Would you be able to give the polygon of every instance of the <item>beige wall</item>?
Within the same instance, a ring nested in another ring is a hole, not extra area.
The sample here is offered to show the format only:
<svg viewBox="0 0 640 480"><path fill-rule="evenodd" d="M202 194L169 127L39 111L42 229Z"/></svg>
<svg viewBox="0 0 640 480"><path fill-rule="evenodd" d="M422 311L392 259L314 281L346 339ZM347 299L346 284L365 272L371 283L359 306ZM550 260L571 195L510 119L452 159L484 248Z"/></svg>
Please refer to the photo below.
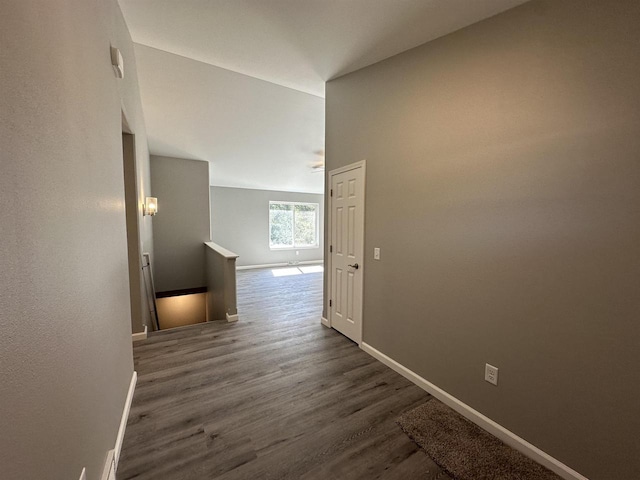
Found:
<svg viewBox="0 0 640 480"><path fill-rule="evenodd" d="M156 304L158 313L160 328L165 329L172 328L201 323L206 321L206 309L207 293L198 293L196 294L181 295L156 299Z"/></svg>
<svg viewBox="0 0 640 480"><path fill-rule="evenodd" d="M204 242L210 241L209 162L156 156L151 156L151 173L153 196L158 198L158 213L154 218L154 244L155 252L154 277L156 292L162 292L194 288L206 286L204 250Z"/></svg>
<svg viewBox="0 0 640 480"><path fill-rule="evenodd" d="M77 479L85 466L90 480L98 480L108 450L113 448L133 370L125 224L121 109L125 108L130 126L136 135L141 197L148 189L148 161L132 43L116 1L41 1L25 0L0 4L0 200L0 381L0 462L2 479ZM110 43L121 49L125 62L126 78L116 80L110 62ZM143 223L143 248L151 250L151 222Z"/></svg>
<svg viewBox="0 0 640 480"><path fill-rule="evenodd" d="M321 261L323 256L324 195L304 193L234 188L222 187L211 187L211 225L213 241L239 255L237 262L239 266L281 263L300 261ZM294 250L269 250L269 201L279 201L317 203L320 205L319 240L319 248L300 249Z"/></svg>
<svg viewBox="0 0 640 480"><path fill-rule="evenodd" d="M640 478L639 344L640 206L640 2L628 0L618 2L537 0L327 84L327 131L326 154L328 170L366 158L367 162L364 292L364 341L591 479ZM482 380L486 361L500 368L500 385L496 388ZM382 261L372 261L373 247L382 247Z"/></svg>

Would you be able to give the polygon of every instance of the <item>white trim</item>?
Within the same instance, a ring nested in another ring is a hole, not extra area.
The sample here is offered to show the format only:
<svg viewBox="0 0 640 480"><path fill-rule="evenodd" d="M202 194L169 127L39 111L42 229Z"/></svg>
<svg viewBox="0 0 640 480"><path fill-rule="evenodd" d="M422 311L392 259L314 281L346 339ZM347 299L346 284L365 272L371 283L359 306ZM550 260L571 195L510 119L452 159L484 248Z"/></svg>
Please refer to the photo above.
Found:
<svg viewBox="0 0 640 480"><path fill-rule="evenodd" d="M587 478L507 429L417 374L373 347L362 341L360 348L364 351L406 378L474 423L499 439L506 444L517 450L567 480L588 480Z"/></svg>
<svg viewBox="0 0 640 480"><path fill-rule="evenodd" d="M289 267L295 267L299 265L322 264L325 262L322 260L311 260L309 261L300 261L294 264L288 263L259 264L255 265L236 266L236 270L242 270L259 269L266 268Z"/></svg>
<svg viewBox="0 0 640 480"><path fill-rule="evenodd" d="M324 213L328 220L324 244L326 265L325 270L325 277L327 281L326 309L328 322L330 329L332 324L330 299L332 292L332 252L328 251L327 245L331 245L332 205L333 198L330 191L332 184L332 176L360 168L362 168L363 180L363 194L362 198L363 204L363 216L365 215L366 209L366 159L341 167L329 171L325 185L325 198L328 198L328 213ZM364 312L363 306L364 302L364 281L361 299L361 318L359 335L359 339L352 339L360 346L362 343L363 334ZM363 253L363 257L360 263L363 269L365 264L366 254L365 233L363 224L363 237L362 241Z"/></svg>
<svg viewBox="0 0 640 480"><path fill-rule="evenodd" d="M262 264L254 265L236 266L236 270L247 270L254 269L269 268L280 267L289 266L288 263L274 263L272 264Z"/></svg>
<svg viewBox="0 0 640 480"><path fill-rule="evenodd" d="M239 320L239 314L229 315L229 313L225 313L227 322L231 323L236 322Z"/></svg>
<svg viewBox="0 0 640 480"><path fill-rule="evenodd" d="M120 424L115 444L114 461L116 469L117 471L117 468L121 451L125 433L128 418L137 381L137 372L133 371L127 396L125 402Z"/></svg>
<svg viewBox="0 0 640 480"><path fill-rule="evenodd" d="M334 169L332 169L329 173L329 177L333 175L339 174L342 173L362 167L362 168L366 168L366 161L364 158L363 160L341 167ZM330 182L329 185L329 190L330 188ZM326 195L326 190L325 193Z"/></svg>
<svg viewBox="0 0 640 480"><path fill-rule="evenodd" d="M331 323L328 318L322 317L321 318L321 324L325 326L326 327L331 328Z"/></svg>
<svg viewBox="0 0 640 480"><path fill-rule="evenodd" d="M148 335L148 328L145 324L143 332L133 333L132 336L132 341L134 342L143 340L147 339Z"/></svg>
<svg viewBox="0 0 640 480"><path fill-rule="evenodd" d="M220 255L228 259L235 259L239 257L239 255L213 242L208 241L210 242L204 242L205 245L210 248L216 252Z"/></svg>
<svg viewBox="0 0 640 480"><path fill-rule="evenodd" d="M103 468L103 472L100 480L110 480L110 478L115 478L115 465L114 461L115 451L112 449L107 452L107 457Z"/></svg>

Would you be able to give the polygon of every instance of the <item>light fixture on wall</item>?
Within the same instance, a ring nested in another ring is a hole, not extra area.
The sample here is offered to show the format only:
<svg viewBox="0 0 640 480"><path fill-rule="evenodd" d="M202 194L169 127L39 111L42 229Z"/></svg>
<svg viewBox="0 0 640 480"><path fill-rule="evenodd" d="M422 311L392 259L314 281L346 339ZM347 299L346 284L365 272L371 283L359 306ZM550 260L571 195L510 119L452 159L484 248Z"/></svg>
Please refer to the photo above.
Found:
<svg viewBox="0 0 640 480"><path fill-rule="evenodd" d="M155 197L146 197L144 206L143 211L143 215L148 216L154 216L158 211L158 205L157 198Z"/></svg>

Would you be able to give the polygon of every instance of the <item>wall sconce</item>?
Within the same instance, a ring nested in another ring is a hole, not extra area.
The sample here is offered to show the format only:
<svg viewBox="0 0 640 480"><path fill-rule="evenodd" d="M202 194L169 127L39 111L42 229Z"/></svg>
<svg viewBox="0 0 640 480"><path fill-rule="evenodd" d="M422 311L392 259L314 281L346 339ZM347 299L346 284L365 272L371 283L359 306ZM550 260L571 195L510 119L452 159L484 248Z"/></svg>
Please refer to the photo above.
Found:
<svg viewBox="0 0 640 480"><path fill-rule="evenodd" d="M157 198L153 197L146 197L144 206L143 207L143 215L148 216L154 216L158 211L158 205Z"/></svg>

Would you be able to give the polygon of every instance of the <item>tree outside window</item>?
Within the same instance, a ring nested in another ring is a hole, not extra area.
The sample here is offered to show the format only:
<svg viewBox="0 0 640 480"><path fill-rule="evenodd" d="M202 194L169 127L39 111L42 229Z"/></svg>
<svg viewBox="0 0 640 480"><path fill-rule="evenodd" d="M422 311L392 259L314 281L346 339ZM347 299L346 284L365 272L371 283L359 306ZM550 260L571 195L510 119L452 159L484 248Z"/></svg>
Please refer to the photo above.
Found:
<svg viewBox="0 0 640 480"><path fill-rule="evenodd" d="M305 203L281 202L270 202L269 206L270 236L270 249L302 248L319 247L318 232L318 218L319 204Z"/></svg>

